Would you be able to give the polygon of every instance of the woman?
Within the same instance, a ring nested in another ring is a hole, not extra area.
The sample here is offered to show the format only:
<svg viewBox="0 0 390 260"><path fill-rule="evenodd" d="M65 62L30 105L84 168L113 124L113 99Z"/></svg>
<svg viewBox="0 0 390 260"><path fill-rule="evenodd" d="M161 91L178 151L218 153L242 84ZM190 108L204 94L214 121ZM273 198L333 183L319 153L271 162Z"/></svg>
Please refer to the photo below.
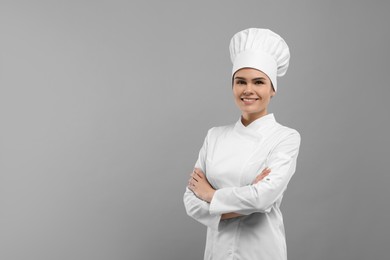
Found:
<svg viewBox="0 0 390 260"><path fill-rule="evenodd" d="M280 205L288 183L295 171L300 144L300 134L294 129L279 124L272 113L268 113L268 104L277 91L276 77L285 75L288 67L290 54L287 44L279 35L267 29L250 28L237 33L232 37L229 49L233 64L232 77L232 89L235 102L242 114L235 124L209 128L185 191L183 199L187 214L208 227L204 259L223 260L229 259L258 260L287 260L286 242L282 215Z"/></svg>

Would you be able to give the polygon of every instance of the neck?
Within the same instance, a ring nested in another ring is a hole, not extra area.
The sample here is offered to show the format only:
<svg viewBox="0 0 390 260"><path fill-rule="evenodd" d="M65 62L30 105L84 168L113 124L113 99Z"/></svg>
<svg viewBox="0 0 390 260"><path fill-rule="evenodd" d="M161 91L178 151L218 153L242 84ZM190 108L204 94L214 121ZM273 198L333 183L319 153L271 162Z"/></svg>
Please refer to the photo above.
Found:
<svg viewBox="0 0 390 260"><path fill-rule="evenodd" d="M249 113L242 113L241 117L241 121L245 127L257 119L268 114L267 110L264 110L260 112L255 114L253 113L247 114Z"/></svg>

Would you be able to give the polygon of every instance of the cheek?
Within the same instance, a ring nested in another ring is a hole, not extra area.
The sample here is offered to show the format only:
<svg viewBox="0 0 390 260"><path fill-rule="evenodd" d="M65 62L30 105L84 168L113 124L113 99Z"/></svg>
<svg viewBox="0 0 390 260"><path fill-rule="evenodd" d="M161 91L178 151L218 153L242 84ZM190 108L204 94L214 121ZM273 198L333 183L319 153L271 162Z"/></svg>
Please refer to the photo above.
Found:
<svg viewBox="0 0 390 260"><path fill-rule="evenodd" d="M271 91L267 89L268 90L261 91L261 93L259 93L264 101L270 101L272 94L272 92Z"/></svg>
<svg viewBox="0 0 390 260"><path fill-rule="evenodd" d="M233 90L233 95L235 99L240 99L240 97L239 93L235 90Z"/></svg>
<svg viewBox="0 0 390 260"><path fill-rule="evenodd" d="M268 93L264 93L260 95L261 97L261 102L264 106L264 104L268 104L270 102L271 98L271 97Z"/></svg>

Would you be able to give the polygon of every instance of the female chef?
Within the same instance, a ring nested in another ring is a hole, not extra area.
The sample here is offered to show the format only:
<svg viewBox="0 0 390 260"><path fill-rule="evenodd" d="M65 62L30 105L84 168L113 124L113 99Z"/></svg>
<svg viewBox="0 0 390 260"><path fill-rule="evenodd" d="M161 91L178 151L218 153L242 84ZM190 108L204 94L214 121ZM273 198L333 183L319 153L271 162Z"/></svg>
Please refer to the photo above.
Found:
<svg viewBox="0 0 390 260"><path fill-rule="evenodd" d="M204 259L223 260L231 259L250 260L286 260L287 256L284 226L280 207L283 195L291 178L295 171L300 144L300 133L294 129L282 125L276 121L273 113L268 113L268 104L277 91L277 76L283 76L288 69L290 55L288 45L279 35L268 29L251 28L235 33L230 42L230 56L233 64L232 77L232 90L235 103L241 111L239 119L233 124L209 128L183 197L185 208L188 215L207 227L207 234Z"/></svg>

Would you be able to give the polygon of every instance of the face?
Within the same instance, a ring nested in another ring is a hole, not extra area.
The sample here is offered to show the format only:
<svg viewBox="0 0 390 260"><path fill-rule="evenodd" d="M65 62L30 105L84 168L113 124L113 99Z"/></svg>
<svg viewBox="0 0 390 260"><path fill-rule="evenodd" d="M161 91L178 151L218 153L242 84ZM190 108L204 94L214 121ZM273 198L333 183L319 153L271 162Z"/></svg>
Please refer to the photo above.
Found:
<svg viewBox="0 0 390 260"><path fill-rule="evenodd" d="M238 107L242 112L243 117L247 119L253 119L258 118L262 116L267 115L267 108L270 101L271 97L275 95L272 85L270 80L266 74L256 69L250 68L242 68L235 73L233 77L233 93L235 102Z"/></svg>

